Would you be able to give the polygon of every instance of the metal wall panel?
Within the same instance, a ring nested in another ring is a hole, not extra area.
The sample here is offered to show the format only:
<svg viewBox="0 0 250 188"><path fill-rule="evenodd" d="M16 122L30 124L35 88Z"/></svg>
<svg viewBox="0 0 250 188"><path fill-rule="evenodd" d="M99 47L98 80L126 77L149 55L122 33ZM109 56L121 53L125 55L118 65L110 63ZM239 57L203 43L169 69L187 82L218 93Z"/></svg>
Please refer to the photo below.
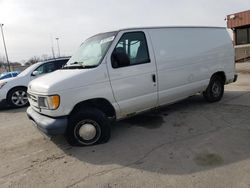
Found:
<svg viewBox="0 0 250 188"><path fill-rule="evenodd" d="M227 18L227 24L228 28L233 28L240 27L248 25L250 25L250 10L246 11L233 14L228 15Z"/></svg>

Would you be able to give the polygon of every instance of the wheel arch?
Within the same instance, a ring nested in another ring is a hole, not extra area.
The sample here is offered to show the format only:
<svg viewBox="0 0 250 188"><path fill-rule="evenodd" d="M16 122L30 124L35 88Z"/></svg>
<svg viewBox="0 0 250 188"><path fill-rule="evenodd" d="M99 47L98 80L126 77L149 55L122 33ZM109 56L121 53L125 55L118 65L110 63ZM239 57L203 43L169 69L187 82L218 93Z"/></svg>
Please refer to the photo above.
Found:
<svg viewBox="0 0 250 188"><path fill-rule="evenodd" d="M107 99L103 98L92 98L94 99L90 99L77 103L74 107L70 114L71 115L75 113L81 109L84 108L91 107L96 108L100 110L109 118L116 119L116 112L114 107L113 106Z"/></svg>
<svg viewBox="0 0 250 188"><path fill-rule="evenodd" d="M217 71L219 72L215 72L210 78L210 80L215 76L219 76L222 80L224 85L226 82L226 75L224 71Z"/></svg>
<svg viewBox="0 0 250 188"><path fill-rule="evenodd" d="M24 88L27 92L28 87L27 89L27 86L15 86L10 89L9 90L7 93L6 98L7 100L9 96L12 91L18 88Z"/></svg>

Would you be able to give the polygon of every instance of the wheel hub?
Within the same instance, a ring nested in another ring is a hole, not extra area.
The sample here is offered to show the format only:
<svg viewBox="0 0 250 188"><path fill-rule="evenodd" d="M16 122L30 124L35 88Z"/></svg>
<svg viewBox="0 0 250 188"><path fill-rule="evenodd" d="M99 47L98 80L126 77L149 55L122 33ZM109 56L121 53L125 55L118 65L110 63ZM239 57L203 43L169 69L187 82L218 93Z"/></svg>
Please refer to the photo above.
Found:
<svg viewBox="0 0 250 188"><path fill-rule="evenodd" d="M212 91L214 96L216 97L220 95L221 91L221 89L219 85L217 84L219 83L214 83L212 87Z"/></svg>
<svg viewBox="0 0 250 188"><path fill-rule="evenodd" d="M12 102L16 105L19 106L23 106L27 104L28 100L27 95L25 91L17 91L15 92L14 92L11 98Z"/></svg>
<svg viewBox="0 0 250 188"><path fill-rule="evenodd" d="M93 139L96 135L96 129L94 125L90 123L86 123L82 125L79 130L79 135L82 139L86 140L90 140Z"/></svg>

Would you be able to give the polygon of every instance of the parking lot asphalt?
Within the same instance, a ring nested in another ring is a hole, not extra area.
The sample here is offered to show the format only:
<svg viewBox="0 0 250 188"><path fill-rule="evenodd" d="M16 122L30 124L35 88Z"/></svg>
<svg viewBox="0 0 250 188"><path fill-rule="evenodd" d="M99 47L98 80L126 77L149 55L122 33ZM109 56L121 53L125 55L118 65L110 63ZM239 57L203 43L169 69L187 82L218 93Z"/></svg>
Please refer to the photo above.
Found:
<svg viewBox="0 0 250 188"><path fill-rule="evenodd" d="M237 64L239 77L237 82L226 86L223 100L217 103L207 104L199 94L179 102L162 108L156 111L147 113L116 123L113 128L111 140L105 144L88 147L72 147L68 145L62 136L49 140L43 137L26 117L25 108L19 109L11 109L0 103L0 187L131 187L191 187L225 187L250 188L250 63Z"/></svg>

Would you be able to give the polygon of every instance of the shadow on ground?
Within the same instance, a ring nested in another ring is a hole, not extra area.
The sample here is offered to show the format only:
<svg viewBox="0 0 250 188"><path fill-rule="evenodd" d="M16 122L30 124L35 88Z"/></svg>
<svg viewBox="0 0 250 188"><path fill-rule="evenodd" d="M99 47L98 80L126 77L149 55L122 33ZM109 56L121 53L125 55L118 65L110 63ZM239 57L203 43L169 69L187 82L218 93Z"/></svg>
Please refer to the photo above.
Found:
<svg viewBox="0 0 250 188"><path fill-rule="evenodd" d="M198 95L179 102L175 104L160 108L159 110L147 113L125 120L116 123L112 131L112 138L108 143L100 145L88 147L62 147L62 138L60 137L53 140L66 154L74 157L81 161L98 165L104 165L117 164L117 168L111 168L110 171L127 167L165 174L186 174L218 167L226 165L249 158L250 154L250 107L241 105L230 105L225 103L228 101L244 94L248 92L226 91L226 98L219 103L210 104L205 102L202 97Z"/></svg>
<svg viewBox="0 0 250 188"><path fill-rule="evenodd" d="M26 111L27 107L20 108L16 108L12 107L5 102L7 101L3 101L1 102L0 103L0 113L3 112L14 113L19 112Z"/></svg>

